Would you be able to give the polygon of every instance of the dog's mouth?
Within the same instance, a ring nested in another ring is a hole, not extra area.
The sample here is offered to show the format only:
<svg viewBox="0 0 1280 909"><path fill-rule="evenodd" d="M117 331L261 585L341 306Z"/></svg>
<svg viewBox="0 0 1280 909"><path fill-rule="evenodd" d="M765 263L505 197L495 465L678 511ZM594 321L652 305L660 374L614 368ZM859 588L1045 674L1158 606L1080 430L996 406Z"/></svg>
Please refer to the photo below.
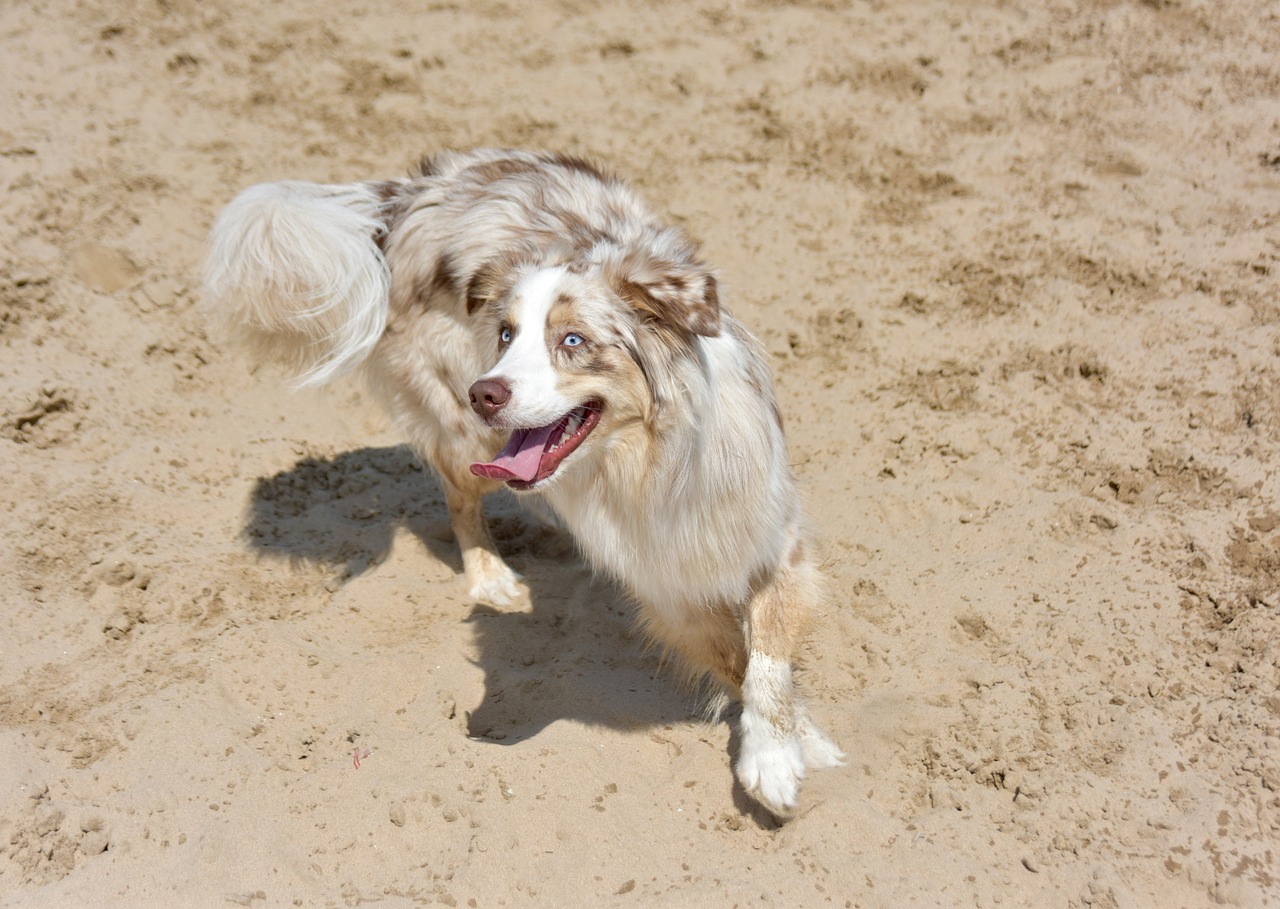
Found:
<svg viewBox="0 0 1280 909"><path fill-rule="evenodd" d="M601 420L602 402L591 401L572 410L553 423L542 427L514 430L505 447L489 462L470 464L470 470L475 475L505 482L512 488L520 490L528 489L552 476L563 461L581 444Z"/></svg>

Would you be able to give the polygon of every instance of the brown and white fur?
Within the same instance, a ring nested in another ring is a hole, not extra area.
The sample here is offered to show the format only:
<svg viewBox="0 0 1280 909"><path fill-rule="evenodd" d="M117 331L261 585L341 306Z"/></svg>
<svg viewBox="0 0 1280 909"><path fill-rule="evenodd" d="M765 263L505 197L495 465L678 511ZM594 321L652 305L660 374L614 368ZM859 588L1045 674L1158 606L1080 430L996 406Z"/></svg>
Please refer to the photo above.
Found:
<svg viewBox="0 0 1280 909"><path fill-rule="evenodd" d="M578 158L516 151L480 150L437 155L404 179L339 185L281 182L248 188L224 209L213 230L206 280L207 303L254 351L297 369L300 384L321 384L359 367L382 395L399 428L441 477L472 597L503 606L520 595L519 579L498 554L482 514L482 497L505 481L519 493L541 497L563 521L591 563L622 582L639 604L642 623L655 642L679 655L692 676L709 676L742 705L737 775L746 791L779 816L793 812L805 769L842 763L842 752L820 731L794 693L792 663L818 590L769 371L759 344L721 304L716 279L681 230L661 223L626 185Z"/></svg>

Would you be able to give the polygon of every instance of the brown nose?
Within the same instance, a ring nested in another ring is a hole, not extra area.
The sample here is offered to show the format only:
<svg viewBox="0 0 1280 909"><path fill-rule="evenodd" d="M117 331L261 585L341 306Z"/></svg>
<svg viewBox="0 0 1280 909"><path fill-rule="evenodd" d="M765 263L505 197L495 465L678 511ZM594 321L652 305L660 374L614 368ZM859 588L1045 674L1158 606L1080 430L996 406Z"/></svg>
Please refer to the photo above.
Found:
<svg viewBox="0 0 1280 909"><path fill-rule="evenodd" d="M471 406L475 412L486 419L491 418L509 402L511 394L510 387L501 379L483 379L476 382L470 387L469 394Z"/></svg>

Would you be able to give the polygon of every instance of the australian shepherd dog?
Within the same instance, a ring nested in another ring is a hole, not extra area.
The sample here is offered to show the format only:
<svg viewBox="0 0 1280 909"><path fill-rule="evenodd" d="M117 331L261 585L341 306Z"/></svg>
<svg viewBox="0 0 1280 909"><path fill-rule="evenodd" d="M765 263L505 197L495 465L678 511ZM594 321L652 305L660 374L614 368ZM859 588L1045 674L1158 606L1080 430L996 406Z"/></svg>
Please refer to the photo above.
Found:
<svg viewBox="0 0 1280 909"><path fill-rule="evenodd" d="M215 222L206 275L206 299L214 314L257 354L292 367L300 384L321 384L359 368L380 394L397 426L441 478L471 597L504 606L521 596L520 580L499 555L483 517L482 498L502 485L549 504L592 564L622 583L638 604L642 626L655 642L742 706L737 776L747 793L781 818L793 813L806 769L840 764L844 754L815 724L794 691L792 664L819 590L765 353L724 304L715 278L683 231L659 220L626 184L575 156L479 149L427 158L404 179L332 185L290 181L251 186L230 203Z"/></svg>

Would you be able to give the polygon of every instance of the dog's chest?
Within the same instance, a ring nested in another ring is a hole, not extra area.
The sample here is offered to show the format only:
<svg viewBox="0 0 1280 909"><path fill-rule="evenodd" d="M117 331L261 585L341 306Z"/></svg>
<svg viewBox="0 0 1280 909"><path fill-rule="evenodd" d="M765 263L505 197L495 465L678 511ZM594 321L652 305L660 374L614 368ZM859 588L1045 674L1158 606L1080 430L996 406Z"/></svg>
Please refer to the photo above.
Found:
<svg viewBox="0 0 1280 909"><path fill-rule="evenodd" d="M594 566L624 584L635 598L658 611L680 610L689 605L740 601L748 594L751 575L768 559L769 543L726 514L699 510L696 502L645 502L639 497L607 502L608 495L591 495L562 495L551 501L585 555Z"/></svg>

